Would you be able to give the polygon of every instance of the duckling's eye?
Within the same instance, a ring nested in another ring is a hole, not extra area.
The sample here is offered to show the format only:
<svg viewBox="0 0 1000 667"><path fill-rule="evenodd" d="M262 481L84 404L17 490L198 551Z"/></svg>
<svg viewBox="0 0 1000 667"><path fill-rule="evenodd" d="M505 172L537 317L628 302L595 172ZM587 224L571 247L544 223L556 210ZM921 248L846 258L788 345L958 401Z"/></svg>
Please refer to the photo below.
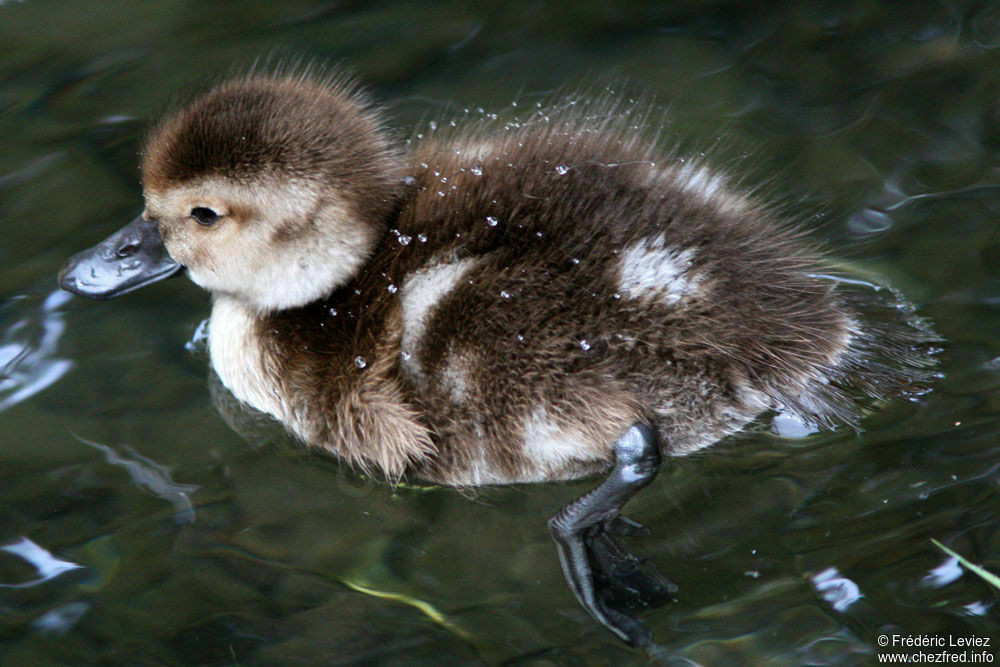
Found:
<svg viewBox="0 0 1000 667"><path fill-rule="evenodd" d="M214 224L221 216L209 207L193 207L190 214L199 224L206 226Z"/></svg>

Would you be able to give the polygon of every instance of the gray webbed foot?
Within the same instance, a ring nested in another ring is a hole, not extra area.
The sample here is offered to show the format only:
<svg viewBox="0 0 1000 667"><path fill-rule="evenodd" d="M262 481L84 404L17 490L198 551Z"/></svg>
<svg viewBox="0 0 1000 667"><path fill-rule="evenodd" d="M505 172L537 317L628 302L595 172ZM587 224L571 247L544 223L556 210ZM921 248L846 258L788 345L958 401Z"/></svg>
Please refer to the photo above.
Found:
<svg viewBox="0 0 1000 667"><path fill-rule="evenodd" d="M636 615L648 609L661 606L670 600L678 588L650 562L633 554L620 540L605 531L591 538L585 538L597 596L606 606L628 615Z"/></svg>
<svg viewBox="0 0 1000 667"><path fill-rule="evenodd" d="M615 445L616 465L609 477L596 488L569 504L549 520L549 528L557 547L564 575L571 590L587 611L597 620L621 638L635 646L650 646L653 633L636 617L641 611L665 604L677 587L647 561L636 556L621 542L620 538L648 534L648 529L619 513L623 505L654 478L658 469L660 457L655 430L641 423L630 428Z"/></svg>

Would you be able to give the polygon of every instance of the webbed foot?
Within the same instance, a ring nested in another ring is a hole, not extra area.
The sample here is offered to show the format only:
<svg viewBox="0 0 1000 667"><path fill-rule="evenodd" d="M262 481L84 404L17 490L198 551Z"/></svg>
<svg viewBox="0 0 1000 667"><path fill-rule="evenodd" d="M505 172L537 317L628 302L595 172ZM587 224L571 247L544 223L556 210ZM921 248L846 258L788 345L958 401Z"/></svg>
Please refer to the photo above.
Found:
<svg viewBox="0 0 1000 667"><path fill-rule="evenodd" d="M623 614L634 616L648 609L661 606L672 599L673 594L677 591L677 586L646 559L637 557L618 539L607 532L602 532L593 537L585 538L597 597L607 606Z"/></svg>
<svg viewBox="0 0 1000 667"><path fill-rule="evenodd" d="M630 428L615 445L616 465L609 477L593 490L569 504L549 520L549 530L556 543L564 576L577 599L592 616L622 639L635 646L646 647L652 643L652 632L636 617L642 611L665 604L677 587L649 562L634 555L618 538L649 533L642 525L620 514L620 510L627 501L653 480L658 469L660 457L655 431L647 425L639 424Z"/></svg>

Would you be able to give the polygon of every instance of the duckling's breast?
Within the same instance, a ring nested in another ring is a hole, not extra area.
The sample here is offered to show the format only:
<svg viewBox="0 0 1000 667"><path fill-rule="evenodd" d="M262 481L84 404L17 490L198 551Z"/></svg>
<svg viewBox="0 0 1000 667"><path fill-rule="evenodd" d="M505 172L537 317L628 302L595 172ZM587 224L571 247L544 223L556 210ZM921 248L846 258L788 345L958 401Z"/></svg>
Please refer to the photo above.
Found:
<svg viewBox="0 0 1000 667"><path fill-rule="evenodd" d="M307 435L303 425L297 422L289 397L282 395L280 380L276 375L274 365L258 329L259 319L253 312L237 301L226 297L215 299L209 326L208 346L213 368L221 381L236 397L256 410L272 415L301 437Z"/></svg>

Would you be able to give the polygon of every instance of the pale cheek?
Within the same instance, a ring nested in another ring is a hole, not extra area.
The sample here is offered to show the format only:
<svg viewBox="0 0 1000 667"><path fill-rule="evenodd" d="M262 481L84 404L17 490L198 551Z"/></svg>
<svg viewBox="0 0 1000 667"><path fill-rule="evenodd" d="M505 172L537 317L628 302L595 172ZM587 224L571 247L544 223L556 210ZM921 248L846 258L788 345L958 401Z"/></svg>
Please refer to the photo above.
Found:
<svg viewBox="0 0 1000 667"><path fill-rule="evenodd" d="M187 267L190 279L196 284L207 289L212 289L217 281L219 268L218 263L219 259L211 246L192 243L191 235L187 233L177 233L165 244L168 252L174 260Z"/></svg>
<svg viewBox="0 0 1000 667"><path fill-rule="evenodd" d="M212 290L214 286L209 275L205 274L198 270L189 268L188 275L191 281L196 285L206 290Z"/></svg>
<svg viewBox="0 0 1000 667"><path fill-rule="evenodd" d="M187 267L191 267L194 263L194 254L189 243L178 234L170 234L165 240L165 246L171 258Z"/></svg>
<svg viewBox="0 0 1000 667"><path fill-rule="evenodd" d="M176 234L168 230L162 230L161 235L166 249L171 258L180 263L186 265L188 264L187 259L189 259L185 250L186 244L180 242Z"/></svg>
<svg viewBox="0 0 1000 667"><path fill-rule="evenodd" d="M200 261L195 261L189 257L187 261L181 261L188 269L189 275L193 282L204 288L209 289L212 287L211 283L213 282L212 278L216 273L212 261L205 261L206 258L202 257Z"/></svg>

